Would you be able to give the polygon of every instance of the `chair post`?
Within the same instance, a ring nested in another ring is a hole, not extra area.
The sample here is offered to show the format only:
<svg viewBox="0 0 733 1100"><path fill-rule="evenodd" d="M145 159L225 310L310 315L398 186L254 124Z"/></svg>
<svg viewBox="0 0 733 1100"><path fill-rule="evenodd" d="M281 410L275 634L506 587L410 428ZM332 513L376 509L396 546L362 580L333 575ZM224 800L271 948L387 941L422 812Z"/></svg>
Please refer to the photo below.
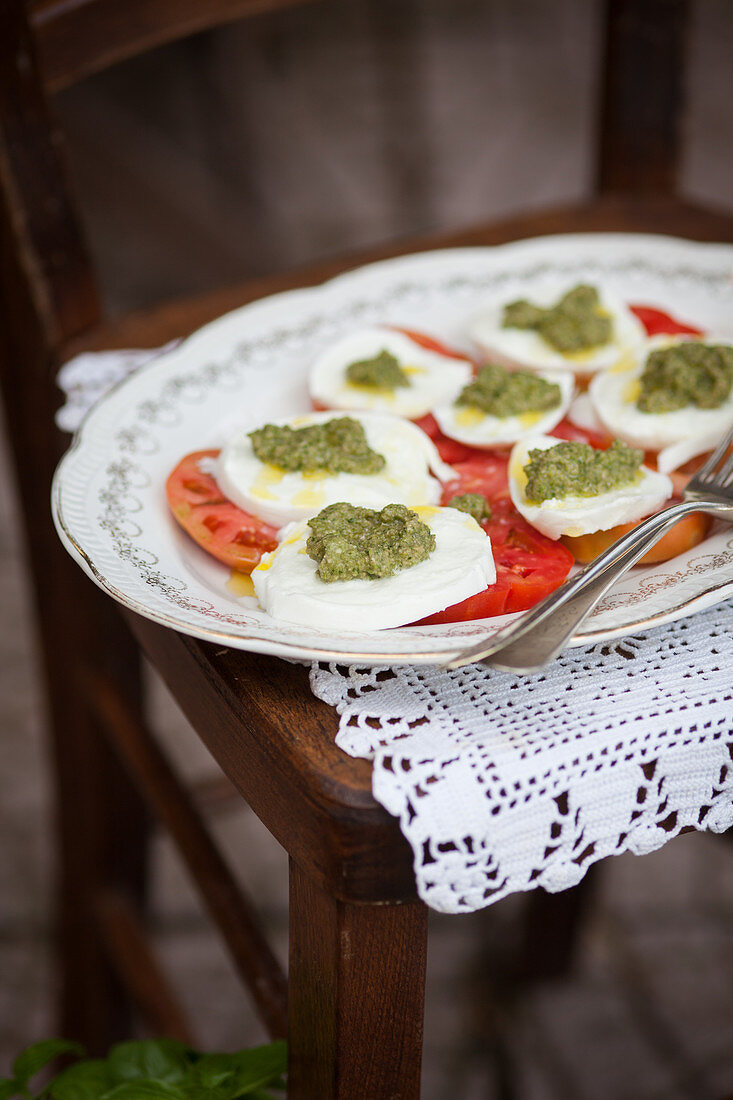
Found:
<svg viewBox="0 0 733 1100"><path fill-rule="evenodd" d="M55 784L54 831L57 849L56 881L55 942L58 970L58 1020L63 1035L81 1041L91 1054L104 1054L111 1043L131 1037L133 1020L132 1002L110 955L107 930L100 918L105 897L112 891L138 910L145 904L150 819L147 810L111 750L78 688L76 661L85 659L84 651L76 646L66 659L59 657L59 623L46 620L41 631L45 662L56 664L56 674L46 677L51 716L51 752ZM111 620L114 608L99 608L110 612L107 645L114 644L119 660L116 675L130 700L140 696L138 653L121 638L119 619ZM70 678L66 688L57 681L66 675ZM97 621L103 629L104 613ZM109 602L99 593L99 601Z"/></svg>
<svg viewBox="0 0 733 1100"><path fill-rule="evenodd" d="M67 1037L81 1040L92 1054L104 1051L112 1040L131 1034L128 1003L109 960L98 921L98 899L109 886L138 903L144 894L148 816L141 801L109 749L85 696L84 679L99 673L111 676L133 709L142 707L139 653L108 598L99 593L68 556L55 533L48 502L54 468L68 441L53 425L58 393L53 386L57 346L99 319L99 307L92 272L67 190L55 124L48 110L27 23L28 5L24 0L9 0L0 6L0 375L26 535L26 556L33 577L42 668L45 685L54 784L57 900L56 925L60 970L60 1028Z"/></svg>
<svg viewBox="0 0 733 1100"><path fill-rule="evenodd" d="M601 83L600 131L596 172L596 189L601 194L617 193L672 196L675 192L680 155L682 111L685 94L685 50L690 7L689 0L607 0L605 53Z"/></svg>
<svg viewBox="0 0 733 1100"><path fill-rule="evenodd" d="M289 1100L382 1100L419 1100L427 935L427 909L423 903L356 905L334 899L322 891L290 860Z"/></svg>

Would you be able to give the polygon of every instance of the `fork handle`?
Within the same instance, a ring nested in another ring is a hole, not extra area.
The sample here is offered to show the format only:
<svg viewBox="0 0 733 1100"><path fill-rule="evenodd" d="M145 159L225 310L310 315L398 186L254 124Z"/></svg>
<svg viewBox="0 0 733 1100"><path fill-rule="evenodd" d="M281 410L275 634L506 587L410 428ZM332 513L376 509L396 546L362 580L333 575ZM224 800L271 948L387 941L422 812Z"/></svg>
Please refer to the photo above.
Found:
<svg viewBox="0 0 733 1100"><path fill-rule="evenodd" d="M447 666L451 668L486 659L486 663L505 671L532 673L542 668L560 652L585 618L617 580L683 516L695 511L724 514L730 519L731 506L705 501L685 500L648 518L611 546L582 571L551 594L518 622L501 630L486 642L463 653Z"/></svg>

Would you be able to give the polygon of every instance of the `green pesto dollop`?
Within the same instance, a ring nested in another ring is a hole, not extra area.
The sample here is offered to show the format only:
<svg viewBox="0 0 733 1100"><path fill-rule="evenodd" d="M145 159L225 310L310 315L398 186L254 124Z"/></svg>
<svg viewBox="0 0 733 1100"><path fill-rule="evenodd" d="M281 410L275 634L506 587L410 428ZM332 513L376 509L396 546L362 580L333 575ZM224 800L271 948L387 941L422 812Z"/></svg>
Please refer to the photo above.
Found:
<svg viewBox="0 0 733 1100"><path fill-rule="evenodd" d="M606 451L596 450L588 444L574 441L564 441L548 449L533 449L529 451L529 462L523 467L527 477L525 496L530 502L539 503L550 499L571 496L590 497L632 484L636 479L643 460L643 451L631 447L619 440L615 440Z"/></svg>
<svg viewBox="0 0 733 1100"><path fill-rule="evenodd" d="M729 398L733 384L733 348L696 341L686 341L656 349L649 354L640 378L641 391L635 405L642 413L664 413L691 406L706 409L718 408Z"/></svg>
<svg viewBox="0 0 733 1100"><path fill-rule="evenodd" d="M340 502L329 505L309 521L311 532L306 545L307 554L318 563L318 575L326 583L356 579L374 579L388 577L427 559L436 546L435 536L428 526L420 520L417 514L402 504L390 504L379 511Z"/></svg>
<svg viewBox="0 0 733 1100"><path fill-rule="evenodd" d="M508 327L534 330L556 350L564 354L583 351L607 343L612 337L613 328L611 320L602 310L597 288L580 283L563 295L555 305L549 308L542 308L524 299L518 300L507 305L504 310L503 327Z"/></svg>
<svg viewBox="0 0 733 1100"><path fill-rule="evenodd" d="M341 417L324 422L297 428L267 424L261 428L249 433L255 455L261 461L287 471L339 473L343 472L370 475L379 473L386 464L385 457L369 448L362 423L350 417Z"/></svg>
<svg viewBox="0 0 733 1100"><path fill-rule="evenodd" d="M521 370L509 371L495 364L486 364L480 370L475 379L464 387L455 402L455 406L471 406L495 417L502 418L529 412L548 411L560 405L563 396L558 384L549 382L530 371Z"/></svg>
<svg viewBox="0 0 733 1100"><path fill-rule="evenodd" d="M475 493L466 493L453 496L448 503L448 507L456 509L471 515L479 524L487 520L490 520L492 516L491 508L488 501L483 495Z"/></svg>
<svg viewBox="0 0 733 1100"><path fill-rule="evenodd" d="M382 350L374 357L352 363L346 368L346 379L352 384L374 389L391 390L400 387L406 387L410 385L410 381L406 373L402 370L396 357L386 350Z"/></svg>

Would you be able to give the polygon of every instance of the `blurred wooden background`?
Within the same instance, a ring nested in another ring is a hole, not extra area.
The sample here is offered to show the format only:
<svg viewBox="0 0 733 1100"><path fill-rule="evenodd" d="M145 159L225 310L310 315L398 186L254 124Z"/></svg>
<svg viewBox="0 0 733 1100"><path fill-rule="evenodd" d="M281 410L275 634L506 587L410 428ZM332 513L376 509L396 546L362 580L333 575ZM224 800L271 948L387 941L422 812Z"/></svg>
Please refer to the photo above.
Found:
<svg viewBox="0 0 733 1100"><path fill-rule="evenodd" d="M597 102L603 0L316 0L299 8L252 19L159 50L93 78L60 96L57 103L69 137L69 160L90 217L89 229L112 307L128 308L170 293L191 292L423 231L455 227L586 196L592 184L593 154L590 139ZM729 0L695 0L689 39L690 69L681 188L687 197L720 209L733 210L733 7Z"/></svg>

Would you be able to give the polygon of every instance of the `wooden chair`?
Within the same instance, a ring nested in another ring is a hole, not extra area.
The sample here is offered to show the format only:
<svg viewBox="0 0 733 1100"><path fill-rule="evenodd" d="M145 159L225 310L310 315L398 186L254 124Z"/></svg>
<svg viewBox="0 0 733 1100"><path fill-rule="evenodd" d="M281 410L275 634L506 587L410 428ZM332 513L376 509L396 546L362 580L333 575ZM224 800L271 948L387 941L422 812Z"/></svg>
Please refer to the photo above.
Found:
<svg viewBox="0 0 733 1100"><path fill-rule="evenodd" d="M59 397L52 384L59 364L81 349L156 346L262 294L321 280L375 255L331 261L311 270L270 278L106 323L61 161L58 130L48 105L48 95L119 59L216 23L281 6L288 0L34 0L6 0L0 9L0 228L2 246L0 367L26 527L28 559L32 570L56 782L58 926L62 1030L97 1051L129 1032L132 1000L159 1031L186 1038L189 1030L155 963L143 929L147 851L152 812L168 827L204 897L271 1036L289 1035L291 1058L289 1096L301 1100L416 1098L419 1088L427 913L416 897L409 849L396 823L371 797L369 764L348 758L333 746L336 720L330 709L312 698L304 669L270 658L214 647L123 613L82 575L55 538L47 504L51 474L68 441L52 425ZM732 221L683 205L674 196L686 9L684 0L613 0L609 5L605 78L599 130L597 200L579 209L551 211L439 240L403 243L378 255L440 245L484 245L546 233L603 229L660 231L701 239L733 239ZM289 987L257 924L187 795L148 729L144 717L138 646L148 655L225 774L290 855L290 939ZM542 965L558 958L558 941L543 943Z"/></svg>

